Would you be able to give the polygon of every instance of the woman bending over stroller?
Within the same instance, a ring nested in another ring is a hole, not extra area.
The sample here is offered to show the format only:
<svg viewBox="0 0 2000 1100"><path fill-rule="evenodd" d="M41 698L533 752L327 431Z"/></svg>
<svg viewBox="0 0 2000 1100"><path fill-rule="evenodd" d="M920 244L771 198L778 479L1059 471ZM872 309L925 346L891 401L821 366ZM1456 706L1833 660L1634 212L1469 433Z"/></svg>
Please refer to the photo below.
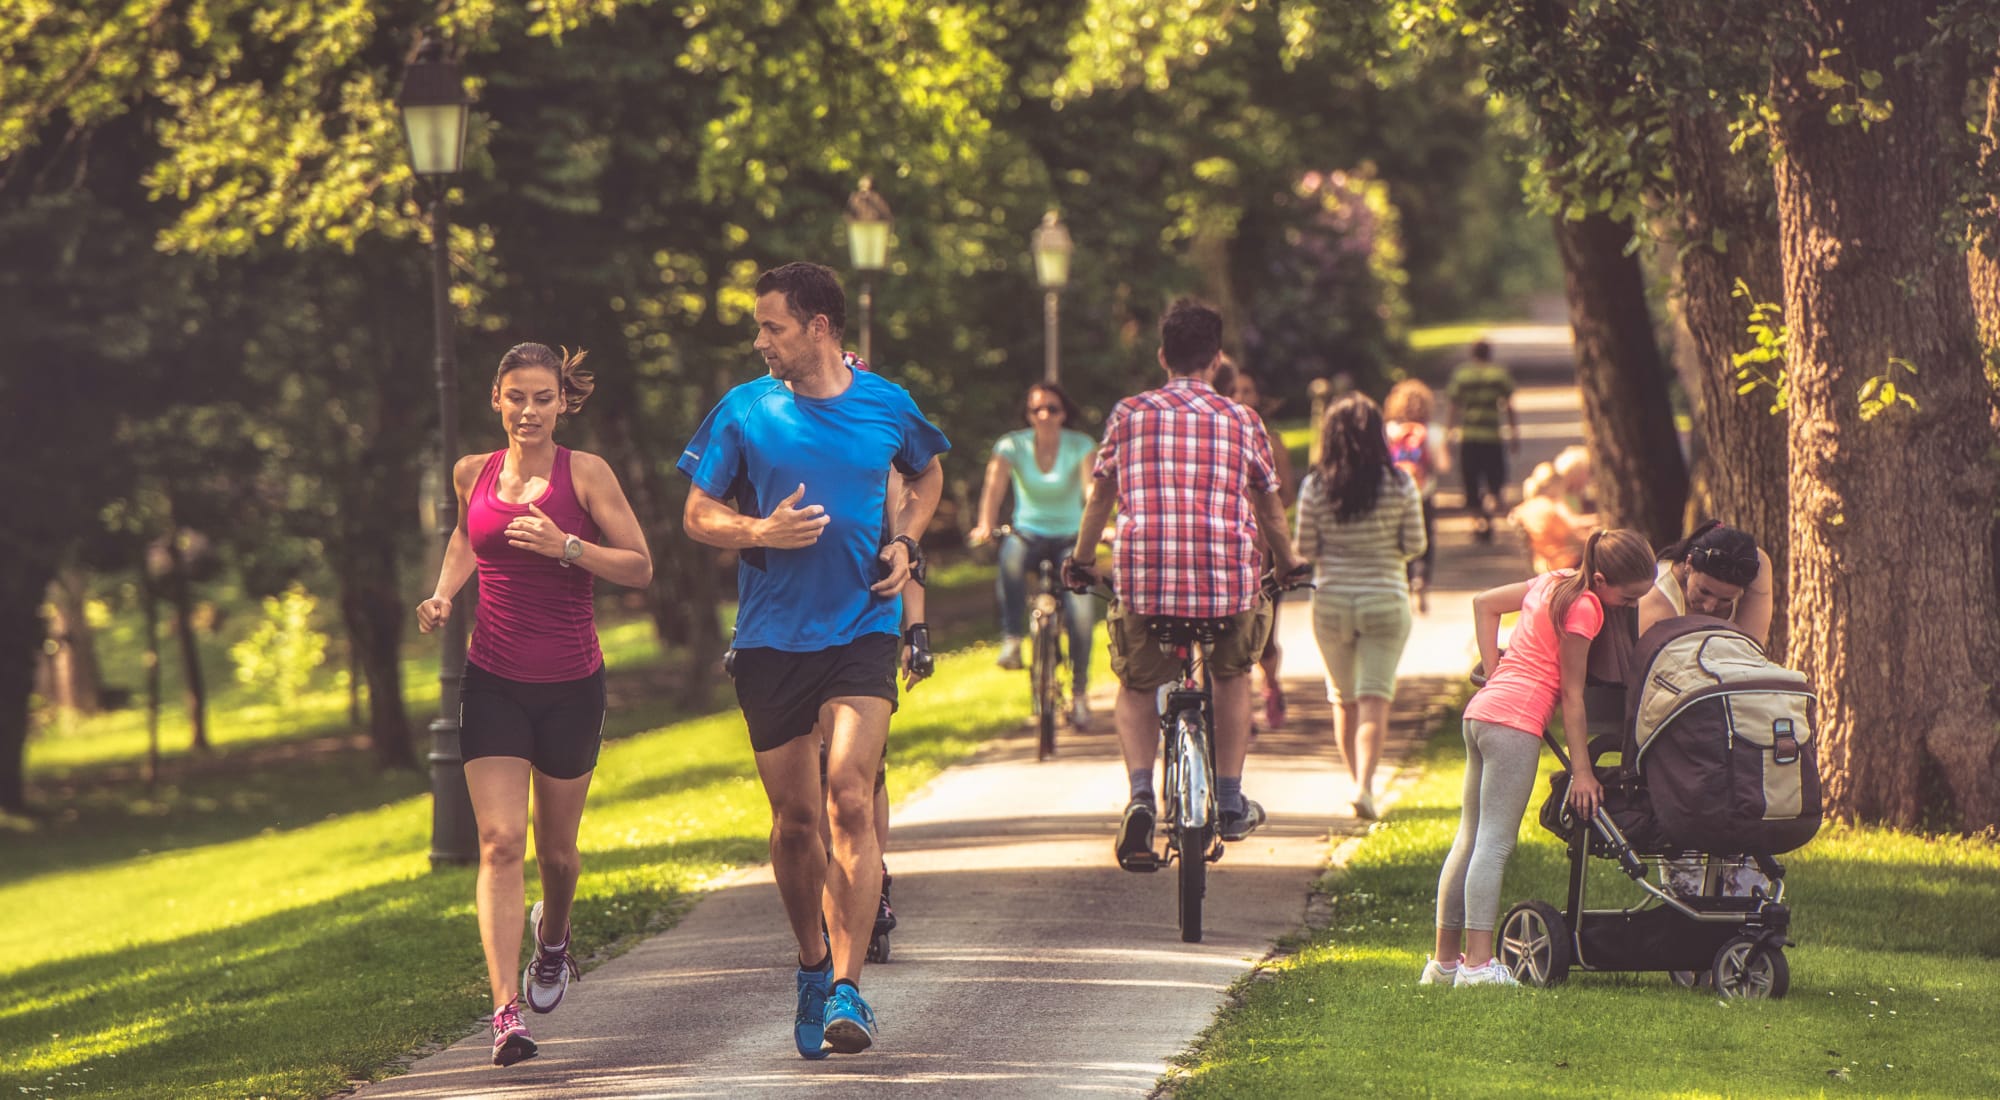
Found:
<svg viewBox="0 0 2000 1100"><path fill-rule="evenodd" d="M1638 603L1638 629L1641 634L1663 620L1687 614L1701 614L1729 620L1763 647L1767 642L1773 614L1772 563L1751 535L1709 519L1686 538L1660 551L1655 588Z"/></svg>
<svg viewBox="0 0 2000 1100"><path fill-rule="evenodd" d="M1589 761L1583 687L1588 651L1604 620L1604 608L1630 606L1652 589L1655 580L1653 552L1643 536L1627 529L1591 534L1577 570L1560 570L1483 592L1474 599L1476 641L1489 678L1463 711L1467 761L1460 828L1440 875L1435 954L1425 965L1420 984L1517 985L1514 976L1494 960L1494 931L1500 912L1501 880L1534 786L1543 731L1559 699L1572 761ZM1573 773L1567 800L1581 817L1590 818L1601 799L1602 789L1587 764ZM1508 650L1498 651L1498 630L1503 614L1520 612Z"/></svg>

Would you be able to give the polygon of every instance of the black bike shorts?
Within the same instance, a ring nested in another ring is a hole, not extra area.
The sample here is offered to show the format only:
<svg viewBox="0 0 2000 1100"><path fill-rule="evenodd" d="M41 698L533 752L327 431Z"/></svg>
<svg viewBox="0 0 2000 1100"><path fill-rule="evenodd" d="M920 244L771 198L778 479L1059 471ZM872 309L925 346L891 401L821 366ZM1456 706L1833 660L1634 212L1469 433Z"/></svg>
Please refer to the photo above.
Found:
<svg viewBox="0 0 2000 1100"><path fill-rule="evenodd" d="M896 678L901 640L893 633L867 634L846 644L812 652L792 652L766 648L737 649L732 665L737 697L747 723L753 749L759 753L776 749L813 731L821 707L830 700L843 697L875 697L890 701L893 712L898 700Z"/></svg>
<svg viewBox="0 0 2000 1100"><path fill-rule="evenodd" d="M515 681L484 670L468 661L461 690L460 713L460 750L465 761L486 757L513 757L527 760L538 771L555 779L575 779L594 769L599 752L606 709L605 679L602 666L590 676L575 680L545 683Z"/></svg>

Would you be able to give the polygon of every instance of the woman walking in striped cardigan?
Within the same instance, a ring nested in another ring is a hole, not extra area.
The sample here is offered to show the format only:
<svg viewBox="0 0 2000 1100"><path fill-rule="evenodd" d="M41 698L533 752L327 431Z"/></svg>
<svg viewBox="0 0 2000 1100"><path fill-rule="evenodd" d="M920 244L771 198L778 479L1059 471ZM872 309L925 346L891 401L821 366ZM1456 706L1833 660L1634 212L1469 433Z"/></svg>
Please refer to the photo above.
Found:
<svg viewBox="0 0 2000 1100"><path fill-rule="evenodd" d="M1420 491L1409 475L1392 463L1380 408L1365 395L1352 394L1331 405L1321 427L1320 461L1304 480L1299 500L1296 543L1301 556L1315 564L1316 589L1312 599L1314 632L1327 669L1337 737L1357 792L1352 806L1357 817L1376 818L1373 788L1399 661L1412 626L1407 563L1423 554L1427 545Z"/></svg>

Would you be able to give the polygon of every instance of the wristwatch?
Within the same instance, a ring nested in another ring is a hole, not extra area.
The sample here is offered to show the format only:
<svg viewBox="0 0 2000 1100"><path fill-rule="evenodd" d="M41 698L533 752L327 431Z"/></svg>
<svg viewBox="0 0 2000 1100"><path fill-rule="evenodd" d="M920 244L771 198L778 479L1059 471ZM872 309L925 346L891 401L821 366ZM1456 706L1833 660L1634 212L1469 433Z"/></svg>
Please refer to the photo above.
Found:
<svg viewBox="0 0 2000 1100"><path fill-rule="evenodd" d="M910 579L921 585L925 583L927 573L923 551L917 540L906 533L893 536L889 544L902 543L906 547Z"/></svg>
<svg viewBox="0 0 2000 1100"><path fill-rule="evenodd" d="M584 543L578 536L571 534L565 537L560 563L564 567L569 567L582 556L584 549Z"/></svg>

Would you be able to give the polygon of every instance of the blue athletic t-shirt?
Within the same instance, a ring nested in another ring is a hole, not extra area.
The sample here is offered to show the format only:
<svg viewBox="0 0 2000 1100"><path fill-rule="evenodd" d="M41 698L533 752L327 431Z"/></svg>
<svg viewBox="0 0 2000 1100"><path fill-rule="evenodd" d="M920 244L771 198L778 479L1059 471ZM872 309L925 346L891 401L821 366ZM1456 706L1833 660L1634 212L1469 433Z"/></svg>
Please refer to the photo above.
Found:
<svg viewBox="0 0 2000 1100"><path fill-rule="evenodd" d="M919 475L951 444L923 415L905 389L868 371L854 370L850 386L837 397L816 398L797 395L779 379L766 376L731 389L707 416L676 465L703 493L732 502L743 515L765 517L802 483L806 491L794 507L822 506L831 520L814 546L795 549L751 548L739 554L739 605L735 646L807 653L846 644L870 633L900 633L900 598L880 598L868 590L880 577L878 557L884 538L887 479L892 464L906 476Z"/></svg>

